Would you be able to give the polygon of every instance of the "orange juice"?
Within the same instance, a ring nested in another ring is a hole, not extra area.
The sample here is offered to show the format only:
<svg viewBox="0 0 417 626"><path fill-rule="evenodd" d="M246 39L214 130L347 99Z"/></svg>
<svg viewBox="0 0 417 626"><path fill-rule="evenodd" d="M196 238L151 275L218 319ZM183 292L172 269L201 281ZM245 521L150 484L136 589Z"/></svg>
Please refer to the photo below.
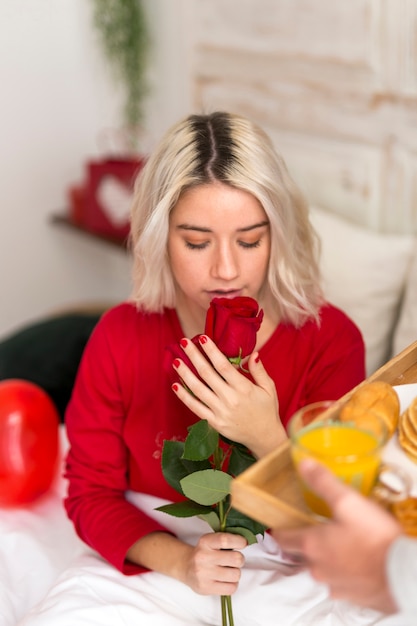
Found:
<svg viewBox="0 0 417 626"><path fill-rule="evenodd" d="M312 457L327 467L342 480L365 495L370 493L376 480L380 463L381 449L381 442L376 435L353 425L335 421L334 422L311 424L307 428L301 429L293 440L292 449L292 456L295 466L303 459ZM329 516L328 506L317 496L303 485L304 496L307 504L312 510L320 515Z"/></svg>

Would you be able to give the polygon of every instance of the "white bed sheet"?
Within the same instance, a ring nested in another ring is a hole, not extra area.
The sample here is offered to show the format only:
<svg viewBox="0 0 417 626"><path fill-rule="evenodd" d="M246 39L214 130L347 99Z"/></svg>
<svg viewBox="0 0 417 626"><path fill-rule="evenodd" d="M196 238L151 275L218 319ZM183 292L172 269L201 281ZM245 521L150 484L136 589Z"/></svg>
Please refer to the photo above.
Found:
<svg viewBox="0 0 417 626"><path fill-rule="evenodd" d="M41 499L27 507L0 510L0 626L17 626L31 608L41 601L55 582L86 550L86 546L79 540L66 516L62 502L66 487L65 480L59 475L50 491ZM399 626L396 618L382 619L376 615L372 619L372 613L352 610L346 623L338 616L319 617L310 620L294 623L327 626L348 624L354 626L362 626L366 624L379 624ZM417 465L408 460L400 451L395 439L388 445L385 456L387 460L397 463L408 470L413 480L413 492L417 495ZM311 583L306 574L302 575L289 576L285 582L286 593L291 592L291 580L296 587L296 593L300 598L297 607L307 600L306 589ZM402 411L417 394L417 385L405 385L398 388ZM63 456L67 446L64 428L61 426L61 447ZM90 614L91 623L100 626L104 623L98 614L96 622ZM172 623L167 616L160 621L162 626ZM322 589L318 587L317 598L323 600ZM307 601L311 607L311 593ZM280 582L275 587L278 595ZM255 619L252 624L263 624Z"/></svg>
<svg viewBox="0 0 417 626"><path fill-rule="evenodd" d="M74 532L72 525L66 516L62 502L62 497L65 491L65 481L59 474L52 487L46 495L28 506L0 509L0 626L15 626L25 613L44 596L57 577L83 549L83 545ZM62 455L67 446L64 427L60 429Z"/></svg>

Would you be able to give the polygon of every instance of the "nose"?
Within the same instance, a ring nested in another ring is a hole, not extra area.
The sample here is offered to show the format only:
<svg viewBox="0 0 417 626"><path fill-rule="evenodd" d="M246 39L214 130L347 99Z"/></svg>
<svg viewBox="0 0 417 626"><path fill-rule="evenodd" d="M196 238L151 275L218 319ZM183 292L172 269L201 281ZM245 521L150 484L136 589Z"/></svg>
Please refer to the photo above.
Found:
<svg viewBox="0 0 417 626"><path fill-rule="evenodd" d="M233 250L229 244L223 244L216 250L212 265L212 273L214 277L223 279L224 280L231 280L237 277L239 272L238 267L238 262Z"/></svg>

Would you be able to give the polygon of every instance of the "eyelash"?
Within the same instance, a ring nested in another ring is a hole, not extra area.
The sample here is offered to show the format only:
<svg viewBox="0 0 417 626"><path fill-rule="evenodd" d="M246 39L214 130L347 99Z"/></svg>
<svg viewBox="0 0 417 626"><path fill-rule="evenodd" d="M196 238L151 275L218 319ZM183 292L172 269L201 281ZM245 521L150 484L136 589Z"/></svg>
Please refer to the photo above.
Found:
<svg viewBox="0 0 417 626"><path fill-rule="evenodd" d="M186 247L192 250L202 250L206 248L209 242L205 242L201 244L194 244L190 242L186 241L185 243ZM252 243L243 242L243 241L239 242L239 244L242 248L247 249L252 249L256 248L260 246L261 241L260 239Z"/></svg>
<svg viewBox="0 0 417 626"><path fill-rule="evenodd" d="M208 244L207 243L199 244L193 244L187 241L185 243L186 247L192 250L201 250L205 248Z"/></svg>
<svg viewBox="0 0 417 626"><path fill-rule="evenodd" d="M259 238L258 240L252 243L243 242L239 242L239 245L244 248L247 249L251 249L256 248L260 246L261 241Z"/></svg>

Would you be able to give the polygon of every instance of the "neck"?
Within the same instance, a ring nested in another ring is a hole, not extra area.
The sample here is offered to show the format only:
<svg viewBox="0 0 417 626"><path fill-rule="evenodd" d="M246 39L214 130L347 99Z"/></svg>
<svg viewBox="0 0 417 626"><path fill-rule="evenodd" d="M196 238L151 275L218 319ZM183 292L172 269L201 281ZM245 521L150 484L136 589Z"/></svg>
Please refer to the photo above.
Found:
<svg viewBox="0 0 417 626"><path fill-rule="evenodd" d="M276 304L272 297L269 293L265 293L260 304L264 311L264 317L260 328L257 334L256 350L259 350L267 342L274 332L280 320Z"/></svg>
<svg viewBox="0 0 417 626"><path fill-rule="evenodd" d="M272 318L265 313L264 318L262 322L261 327L257 333L256 350L260 350L273 334L279 322L278 316L276 319Z"/></svg>
<svg viewBox="0 0 417 626"><path fill-rule="evenodd" d="M197 335L204 333L205 325L206 311L196 312L198 311L192 311L186 306L182 306L180 301L177 299L176 311L181 327L185 337L192 338Z"/></svg>

